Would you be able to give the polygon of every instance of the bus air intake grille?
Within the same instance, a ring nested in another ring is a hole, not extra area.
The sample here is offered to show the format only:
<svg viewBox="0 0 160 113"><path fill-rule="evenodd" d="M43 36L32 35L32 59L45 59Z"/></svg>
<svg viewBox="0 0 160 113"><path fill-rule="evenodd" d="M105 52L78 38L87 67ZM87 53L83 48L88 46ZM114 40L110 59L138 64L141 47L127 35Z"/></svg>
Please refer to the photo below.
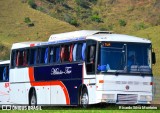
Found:
<svg viewBox="0 0 160 113"><path fill-rule="evenodd" d="M136 104L137 102L138 95L132 94L118 94L117 97L117 104Z"/></svg>

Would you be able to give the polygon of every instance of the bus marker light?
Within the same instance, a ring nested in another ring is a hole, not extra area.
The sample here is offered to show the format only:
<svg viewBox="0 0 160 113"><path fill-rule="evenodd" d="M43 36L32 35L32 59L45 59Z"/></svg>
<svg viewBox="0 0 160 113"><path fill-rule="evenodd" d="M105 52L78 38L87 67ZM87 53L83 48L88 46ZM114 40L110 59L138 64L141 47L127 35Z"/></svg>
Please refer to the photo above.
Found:
<svg viewBox="0 0 160 113"><path fill-rule="evenodd" d="M36 45L34 44L30 44L30 47L34 47Z"/></svg>
<svg viewBox="0 0 160 113"><path fill-rule="evenodd" d="M150 85L153 85L153 82L150 82Z"/></svg>
<svg viewBox="0 0 160 113"><path fill-rule="evenodd" d="M104 83L104 80L99 80L99 83Z"/></svg>

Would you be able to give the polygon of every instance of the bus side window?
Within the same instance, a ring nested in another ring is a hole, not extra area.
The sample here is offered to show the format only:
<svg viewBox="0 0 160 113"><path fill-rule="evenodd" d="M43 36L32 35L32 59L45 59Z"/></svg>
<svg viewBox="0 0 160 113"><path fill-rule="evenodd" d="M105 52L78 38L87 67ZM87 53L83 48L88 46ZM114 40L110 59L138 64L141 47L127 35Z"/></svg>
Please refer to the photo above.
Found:
<svg viewBox="0 0 160 113"><path fill-rule="evenodd" d="M16 66L22 66L23 64L23 51L20 51L20 49L17 53L16 58Z"/></svg>
<svg viewBox="0 0 160 113"><path fill-rule="evenodd" d="M77 45L76 57L76 61L78 61L82 60L82 43L80 43L78 44Z"/></svg>
<svg viewBox="0 0 160 113"><path fill-rule="evenodd" d="M9 66L10 65L6 66L6 80L9 81Z"/></svg>
<svg viewBox="0 0 160 113"><path fill-rule="evenodd" d="M24 50L23 53L23 66L27 66L28 64L28 50Z"/></svg>
<svg viewBox="0 0 160 113"><path fill-rule="evenodd" d="M3 70L3 81L9 81L9 66L5 66Z"/></svg>
<svg viewBox="0 0 160 113"><path fill-rule="evenodd" d="M16 66L19 66L19 61L20 51L17 51L16 54Z"/></svg>
<svg viewBox="0 0 160 113"><path fill-rule="evenodd" d="M43 63L47 64L48 60L48 48L42 48L40 49L39 47L39 51L40 57L39 56L40 60L40 64L41 62L43 65ZM37 57L38 57L38 56L37 55Z"/></svg>
<svg viewBox="0 0 160 113"><path fill-rule="evenodd" d="M56 56L55 61L56 63L60 62L60 47L59 46L55 47L55 49L56 53L55 51L55 58Z"/></svg>
<svg viewBox="0 0 160 113"><path fill-rule="evenodd" d="M96 50L96 41L89 40L87 43L87 53L86 57L87 57L86 61L86 65L87 73L95 73L95 64Z"/></svg>
<svg viewBox="0 0 160 113"><path fill-rule="evenodd" d="M77 48L77 44L75 44L73 50L73 61L76 61L76 54Z"/></svg>
<svg viewBox="0 0 160 113"><path fill-rule="evenodd" d="M4 67L2 66L0 66L0 81L3 81L4 77L3 79L3 75Z"/></svg>
<svg viewBox="0 0 160 113"><path fill-rule="evenodd" d="M95 48L96 46L95 45L91 45L89 48L90 52L89 53L89 61L90 63L94 63L95 61Z"/></svg>
<svg viewBox="0 0 160 113"><path fill-rule="evenodd" d="M61 46L61 50L60 55L61 61L64 62L64 58L65 48L64 46Z"/></svg>
<svg viewBox="0 0 160 113"><path fill-rule="evenodd" d="M86 50L86 43L83 43L82 50L82 60L86 61L85 60L85 56Z"/></svg>
<svg viewBox="0 0 160 113"><path fill-rule="evenodd" d="M13 69L16 65L16 51L13 50L12 52L11 59L11 66Z"/></svg>
<svg viewBox="0 0 160 113"><path fill-rule="evenodd" d="M49 63L59 63L60 61L60 47L58 46L54 47L50 47L49 50Z"/></svg>
<svg viewBox="0 0 160 113"><path fill-rule="evenodd" d="M41 56L41 48L37 48L39 49L36 49L37 53L36 58L36 64L42 63L40 62L41 58L40 60Z"/></svg>
<svg viewBox="0 0 160 113"><path fill-rule="evenodd" d="M61 55L61 60L62 62L69 61L69 49L70 51L69 45L65 45L61 47L61 53L60 57Z"/></svg>
<svg viewBox="0 0 160 113"><path fill-rule="evenodd" d="M72 43L69 48L70 49L69 52L69 61L72 62L73 58L73 51L74 45Z"/></svg>
<svg viewBox="0 0 160 113"><path fill-rule="evenodd" d="M54 54L55 50L54 52L54 47L50 47L49 52L49 63L53 63L55 58L54 59L55 54L54 56L55 52Z"/></svg>
<svg viewBox="0 0 160 113"><path fill-rule="evenodd" d="M37 55L36 49L30 49L30 53L29 58L30 56L29 60L29 64L32 65L36 64L36 53Z"/></svg>
<svg viewBox="0 0 160 113"><path fill-rule="evenodd" d="M49 49L48 46L45 50L45 54L44 59L45 64L49 63L48 62L48 53Z"/></svg>
<svg viewBox="0 0 160 113"><path fill-rule="evenodd" d="M2 81L6 82L9 81L9 66L7 65L1 65L0 68L0 81L4 82Z"/></svg>

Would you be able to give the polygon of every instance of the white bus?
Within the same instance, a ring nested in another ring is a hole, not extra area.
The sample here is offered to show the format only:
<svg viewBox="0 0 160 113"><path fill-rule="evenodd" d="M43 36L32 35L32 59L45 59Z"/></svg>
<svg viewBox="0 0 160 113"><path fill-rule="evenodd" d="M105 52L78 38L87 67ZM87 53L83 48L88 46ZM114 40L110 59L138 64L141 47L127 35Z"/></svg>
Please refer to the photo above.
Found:
<svg viewBox="0 0 160 113"><path fill-rule="evenodd" d="M20 104L41 105L81 105L85 108L88 104L105 103L128 104L150 104L153 99L153 84L152 63L155 64L155 55L152 51L152 46L151 41L145 39L132 36L117 34L112 34L109 32L83 30L81 31L77 31L59 34L51 35L47 42L31 42L17 43L13 44L11 51L10 83L10 99L12 103Z"/></svg>
<svg viewBox="0 0 160 113"><path fill-rule="evenodd" d="M4 61L0 61L0 104L9 104L9 68L10 60L6 60Z"/></svg>

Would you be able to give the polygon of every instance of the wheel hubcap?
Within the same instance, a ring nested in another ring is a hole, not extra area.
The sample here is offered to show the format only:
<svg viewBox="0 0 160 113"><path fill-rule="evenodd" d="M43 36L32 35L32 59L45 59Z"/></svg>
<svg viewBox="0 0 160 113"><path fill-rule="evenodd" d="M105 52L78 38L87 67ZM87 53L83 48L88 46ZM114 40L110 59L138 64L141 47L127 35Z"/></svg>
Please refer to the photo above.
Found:
<svg viewBox="0 0 160 113"><path fill-rule="evenodd" d="M31 101L31 105L35 105L36 104L36 100L35 96L32 96Z"/></svg>
<svg viewBox="0 0 160 113"><path fill-rule="evenodd" d="M85 93L82 95L81 104L83 105L87 105L88 103L88 95L89 94Z"/></svg>

